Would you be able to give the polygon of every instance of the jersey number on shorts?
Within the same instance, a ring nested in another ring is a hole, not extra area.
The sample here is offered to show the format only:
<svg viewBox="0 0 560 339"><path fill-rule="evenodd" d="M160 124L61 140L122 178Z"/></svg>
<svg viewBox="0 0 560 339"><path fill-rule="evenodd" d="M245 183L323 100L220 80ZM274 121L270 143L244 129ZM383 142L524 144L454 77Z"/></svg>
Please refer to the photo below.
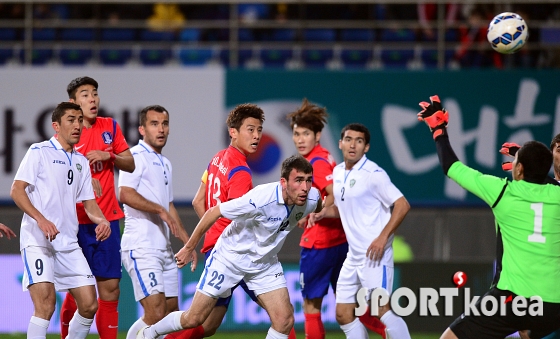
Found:
<svg viewBox="0 0 560 339"><path fill-rule="evenodd" d="M543 208L543 203L534 203L530 205L532 210L533 210L535 215L534 220L534 229L532 234L528 236L528 241L531 242L545 243L546 238L542 234L542 230Z"/></svg>
<svg viewBox="0 0 560 339"><path fill-rule="evenodd" d="M153 287L157 285L158 284L156 278L155 279L155 274L154 272L150 272L149 275L150 280L151 278L150 286Z"/></svg>
<svg viewBox="0 0 560 339"><path fill-rule="evenodd" d="M38 276L42 275L43 271L43 263L42 259L37 259L35 262L35 267L37 270L37 274Z"/></svg>
<svg viewBox="0 0 560 339"><path fill-rule="evenodd" d="M72 185L73 181L73 172L70 168L70 170L68 170L68 182L67 180L68 185Z"/></svg>
<svg viewBox="0 0 560 339"><path fill-rule="evenodd" d="M224 275L222 274L218 274L218 272L214 271L212 273L212 278L208 284L208 285L213 287L216 289L220 289L222 284L224 280ZM218 280L216 283L213 281Z"/></svg>
<svg viewBox="0 0 560 339"><path fill-rule="evenodd" d="M221 191L220 190L221 183L219 177L214 178L214 174L210 174L208 178L209 188L207 195L207 207L219 205L221 203L220 196ZM215 205L212 204L212 198L216 201Z"/></svg>

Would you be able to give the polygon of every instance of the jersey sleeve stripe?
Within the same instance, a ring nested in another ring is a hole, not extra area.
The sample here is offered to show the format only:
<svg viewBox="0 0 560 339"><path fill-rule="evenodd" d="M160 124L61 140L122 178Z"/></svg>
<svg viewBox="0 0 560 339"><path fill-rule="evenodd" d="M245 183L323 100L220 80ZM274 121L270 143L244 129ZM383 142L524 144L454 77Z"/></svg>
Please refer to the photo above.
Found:
<svg viewBox="0 0 560 339"><path fill-rule="evenodd" d="M506 183L503 187L498 197L494 203L491 208L495 208L503 196L508 185L508 184L507 180Z"/></svg>
<svg viewBox="0 0 560 339"><path fill-rule="evenodd" d="M230 171L230 172L228 176L228 181L232 179L230 178L236 173L240 171L244 171L248 172L250 176L252 176L252 172L251 171L248 167L244 166L239 166L234 168Z"/></svg>
<svg viewBox="0 0 560 339"><path fill-rule="evenodd" d="M321 160L326 162L330 165L329 161L327 159L320 157L317 157L313 158L309 161L312 166L316 161Z"/></svg>

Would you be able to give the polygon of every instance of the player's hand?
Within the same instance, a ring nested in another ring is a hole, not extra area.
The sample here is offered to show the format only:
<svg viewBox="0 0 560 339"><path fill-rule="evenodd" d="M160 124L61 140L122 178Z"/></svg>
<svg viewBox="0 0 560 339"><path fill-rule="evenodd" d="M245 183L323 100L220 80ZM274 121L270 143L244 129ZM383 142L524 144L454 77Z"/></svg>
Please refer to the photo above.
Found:
<svg viewBox="0 0 560 339"><path fill-rule="evenodd" d="M95 196L98 198L100 198L102 195L102 187L99 180L95 178L92 178L92 184Z"/></svg>
<svg viewBox="0 0 560 339"><path fill-rule="evenodd" d="M304 218L303 218L299 220L298 219L297 226L298 227L302 229L305 229L307 225L308 221L308 216Z"/></svg>
<svg viewBox="0 0 560 339"><path fill-rule="evenodd" d="M94 164L94 163L102 161L106 161L110 159L110 153L108 152L97 150L92 150L86 154L86 158L88 159L90 165Z"/></svg>
<svg viewBox="0 0 560 339"><path fill-rule="evenodd" d="M502 169L507 172L511 172L513 167L513 166L512 162L502 162Z"/></svg>
<svg viewBox="0 0 560 339"><path fill-rule="evenodd" d="M178 230L180 226L178 224L168 211L163 208L159 215L161 218L167 225L174 236L179 238L179 232Z"/></svg>
<svg viewBox="0 0 560 339"><path fill-rule="evenodd" d="M105 220L100 223L99 223L95 229L96 235L96 240L99 241L103 241L107 239L110 236L111 232L110 223L106 220Z"/></svg>
<svg viewBox="0 0 560 339"><path fill-rule="evenodd" d="M8 239L11 239L13 237L17 237L15 233L8 227L5 225L1 223L0 224L0 238L4 237L4 233Z"/></svg>
<svg viewBox="0 0 560 339"><path fill-rule="evenodd" d="M439 97L436 95L430 97L431 103L423 102L418 103L423 110L417 114L418 120L423 121L427 124L431 131L434 139L435 140L438 136L447 134L447 126L449 117L447 112L444 108L443 110Z"/></svg>
<svg viewBox="0 0 560 339"><path fill-rule="evenodd" d="M522 330L517 332L519 333L519 334L522 339L530 339L530 335L528 330Z"/></svg>
<svg viewBox="0 0 560 339"><path fill-rule="evenodd" d="M384 236L380 235L372 241L372 242L368 248L366 253L366 257L373 261L380 261L382 258L384 254L386 244L388 239Z"/></svg>
<svg viewBox="0 0 560 339"><path fill-rule="evenodd" d="M500 153L508 156L515 157L515 155L517 152L521 147L521 146L515 143L511 143L507 142L503 144L501 150L500 148Z"/></svg>
<svg viewBox="0 0 560 339"><path fill-rule="evenodd" d="M322 219L323 219L324 215L323 211L324 211L324 208L322 212L316 213L311 213L309 214L307 228L309 228L315 225L316 222Z"/></svg>
<svg viewBox="0 0 560 339"><path fill-rule="evenodd" d="M196 267L196 263L197 259L196 252L194 249L187 248L186 244L175 255L175 259L179 268L180 268L184 267L187 263L191 262L191 272L192 270L193 272Z"/></svg>
<svg viewBox="0 0 560 339"><path fill-rule="evenodd" d="M55 240L57 234L60 233L59 231L54 224L50 221L46 219L41 219L43 220L37 221L37 223L39 228L40 228L44 235L47 240L51 241Z"/></svg>

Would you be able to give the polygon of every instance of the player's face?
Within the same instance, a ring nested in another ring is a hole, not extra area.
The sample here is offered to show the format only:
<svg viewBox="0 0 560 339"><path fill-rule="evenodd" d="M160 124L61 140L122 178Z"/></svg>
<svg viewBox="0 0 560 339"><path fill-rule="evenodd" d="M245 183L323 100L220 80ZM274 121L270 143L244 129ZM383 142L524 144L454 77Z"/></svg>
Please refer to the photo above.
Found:
<svg viewBox="0 0 560 339"><path fill-rule="evenodd" d="M362 157L369 149L369 144L366 145L365 137L363 132L361 132L350 130L346 130L343 137L339 142L339 148L342 150L344 161L348 164L352 165L359 161Z"/></svg>
<svg viewBox="0 0 560 339"><path fill-rule="evenodd" d="M98 114L98 110L100 101L97 91L94 86L90 85L84 85L77 88L76 94L76 99L70 99L70 102L73 102L79 105L82 109L84 115L84 119L91 121L95 120Z"/></svg>
<svg viewBox="0 0 560 339"><path fill-rule="evenodd" d="M139 129L140 133L143 137L144 142L151 146L157 153L161 153L162 148L166 145L169 133L169 118L167 112L163 113L156 112L156 111L151 110L147 112L146 119L146 126L140 126Z"/></svg>
<svg viewBox="0 0 560 339"><path fill-rule="evenodd" d="M75 144L79 142L83 125L83 113L78 110L68 109L62 117L60 123L56 122L52 123L53 128L57 134L57 139L63 148L64 148L68 151L72 149Z"/></svg>
<svg viewBox="0 0 560 339"><path fill-rule="evenodd" d="M262 125L261 121L255 118L250 117L245 119L239 130L239 131L233 128L228 129L232 138L232 145L246 155L248 155L256 152L258 147L259 142L262 135Z"/></svg>
<svg viewBox="0 0 560 339"><path fill-rule="evenodd" d="M316 134L311 130L307 128L294 125L292 137L295 145L299 154L303 156L307 156L319 142L321 134L321 131Z"/></svg>
<svg viewBox="0 0 560 339"><path fill-rule="evenodd" d="M306 203L308 194L312 186L312 173L307 173L300 172L293 168L289 176L288 180L281 178L281 182L283 189L283 196L284 200L287 205L294 205L302 206Z"/></svg>
<svg viewBox="0 0 560 339"><path fill-rule="evenodd" d="M552 151L553 155L553 164L555 175L560 174L560 143L556 143L556 145L554 146Z"/></svg>

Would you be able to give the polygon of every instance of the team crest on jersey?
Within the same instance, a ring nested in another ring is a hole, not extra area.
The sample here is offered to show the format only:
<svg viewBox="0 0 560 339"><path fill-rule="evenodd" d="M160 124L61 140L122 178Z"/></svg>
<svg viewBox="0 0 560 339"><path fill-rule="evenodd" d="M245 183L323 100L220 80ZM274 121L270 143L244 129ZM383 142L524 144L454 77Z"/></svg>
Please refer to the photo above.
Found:
<svg viewBox="0 0 560 339"><path fill-rule="evenodd" d="M80 164L76 164L76 167L81 174L82 168L82 166Z"/></svg>
<svg viewBox="0 0 560 339"><path fill-rule="evenodd" d="M101 134L102 138L105 144L111 144L113 142L113 138L110 132L108 132L106 131Z"/></svg>
<svg viewBox="0 0 560 339"><path fill-rule="evenodd" d="M350 184L351 189L354 185L355 185L356 181L355 179L351 179Z"/></svg>
<svg viewBox="0 0 560 339"><path fill-rule="evenodd" d="M295 216L296 220L300 220L302 218L303 214L302 212L298 212Z"/></svg>

